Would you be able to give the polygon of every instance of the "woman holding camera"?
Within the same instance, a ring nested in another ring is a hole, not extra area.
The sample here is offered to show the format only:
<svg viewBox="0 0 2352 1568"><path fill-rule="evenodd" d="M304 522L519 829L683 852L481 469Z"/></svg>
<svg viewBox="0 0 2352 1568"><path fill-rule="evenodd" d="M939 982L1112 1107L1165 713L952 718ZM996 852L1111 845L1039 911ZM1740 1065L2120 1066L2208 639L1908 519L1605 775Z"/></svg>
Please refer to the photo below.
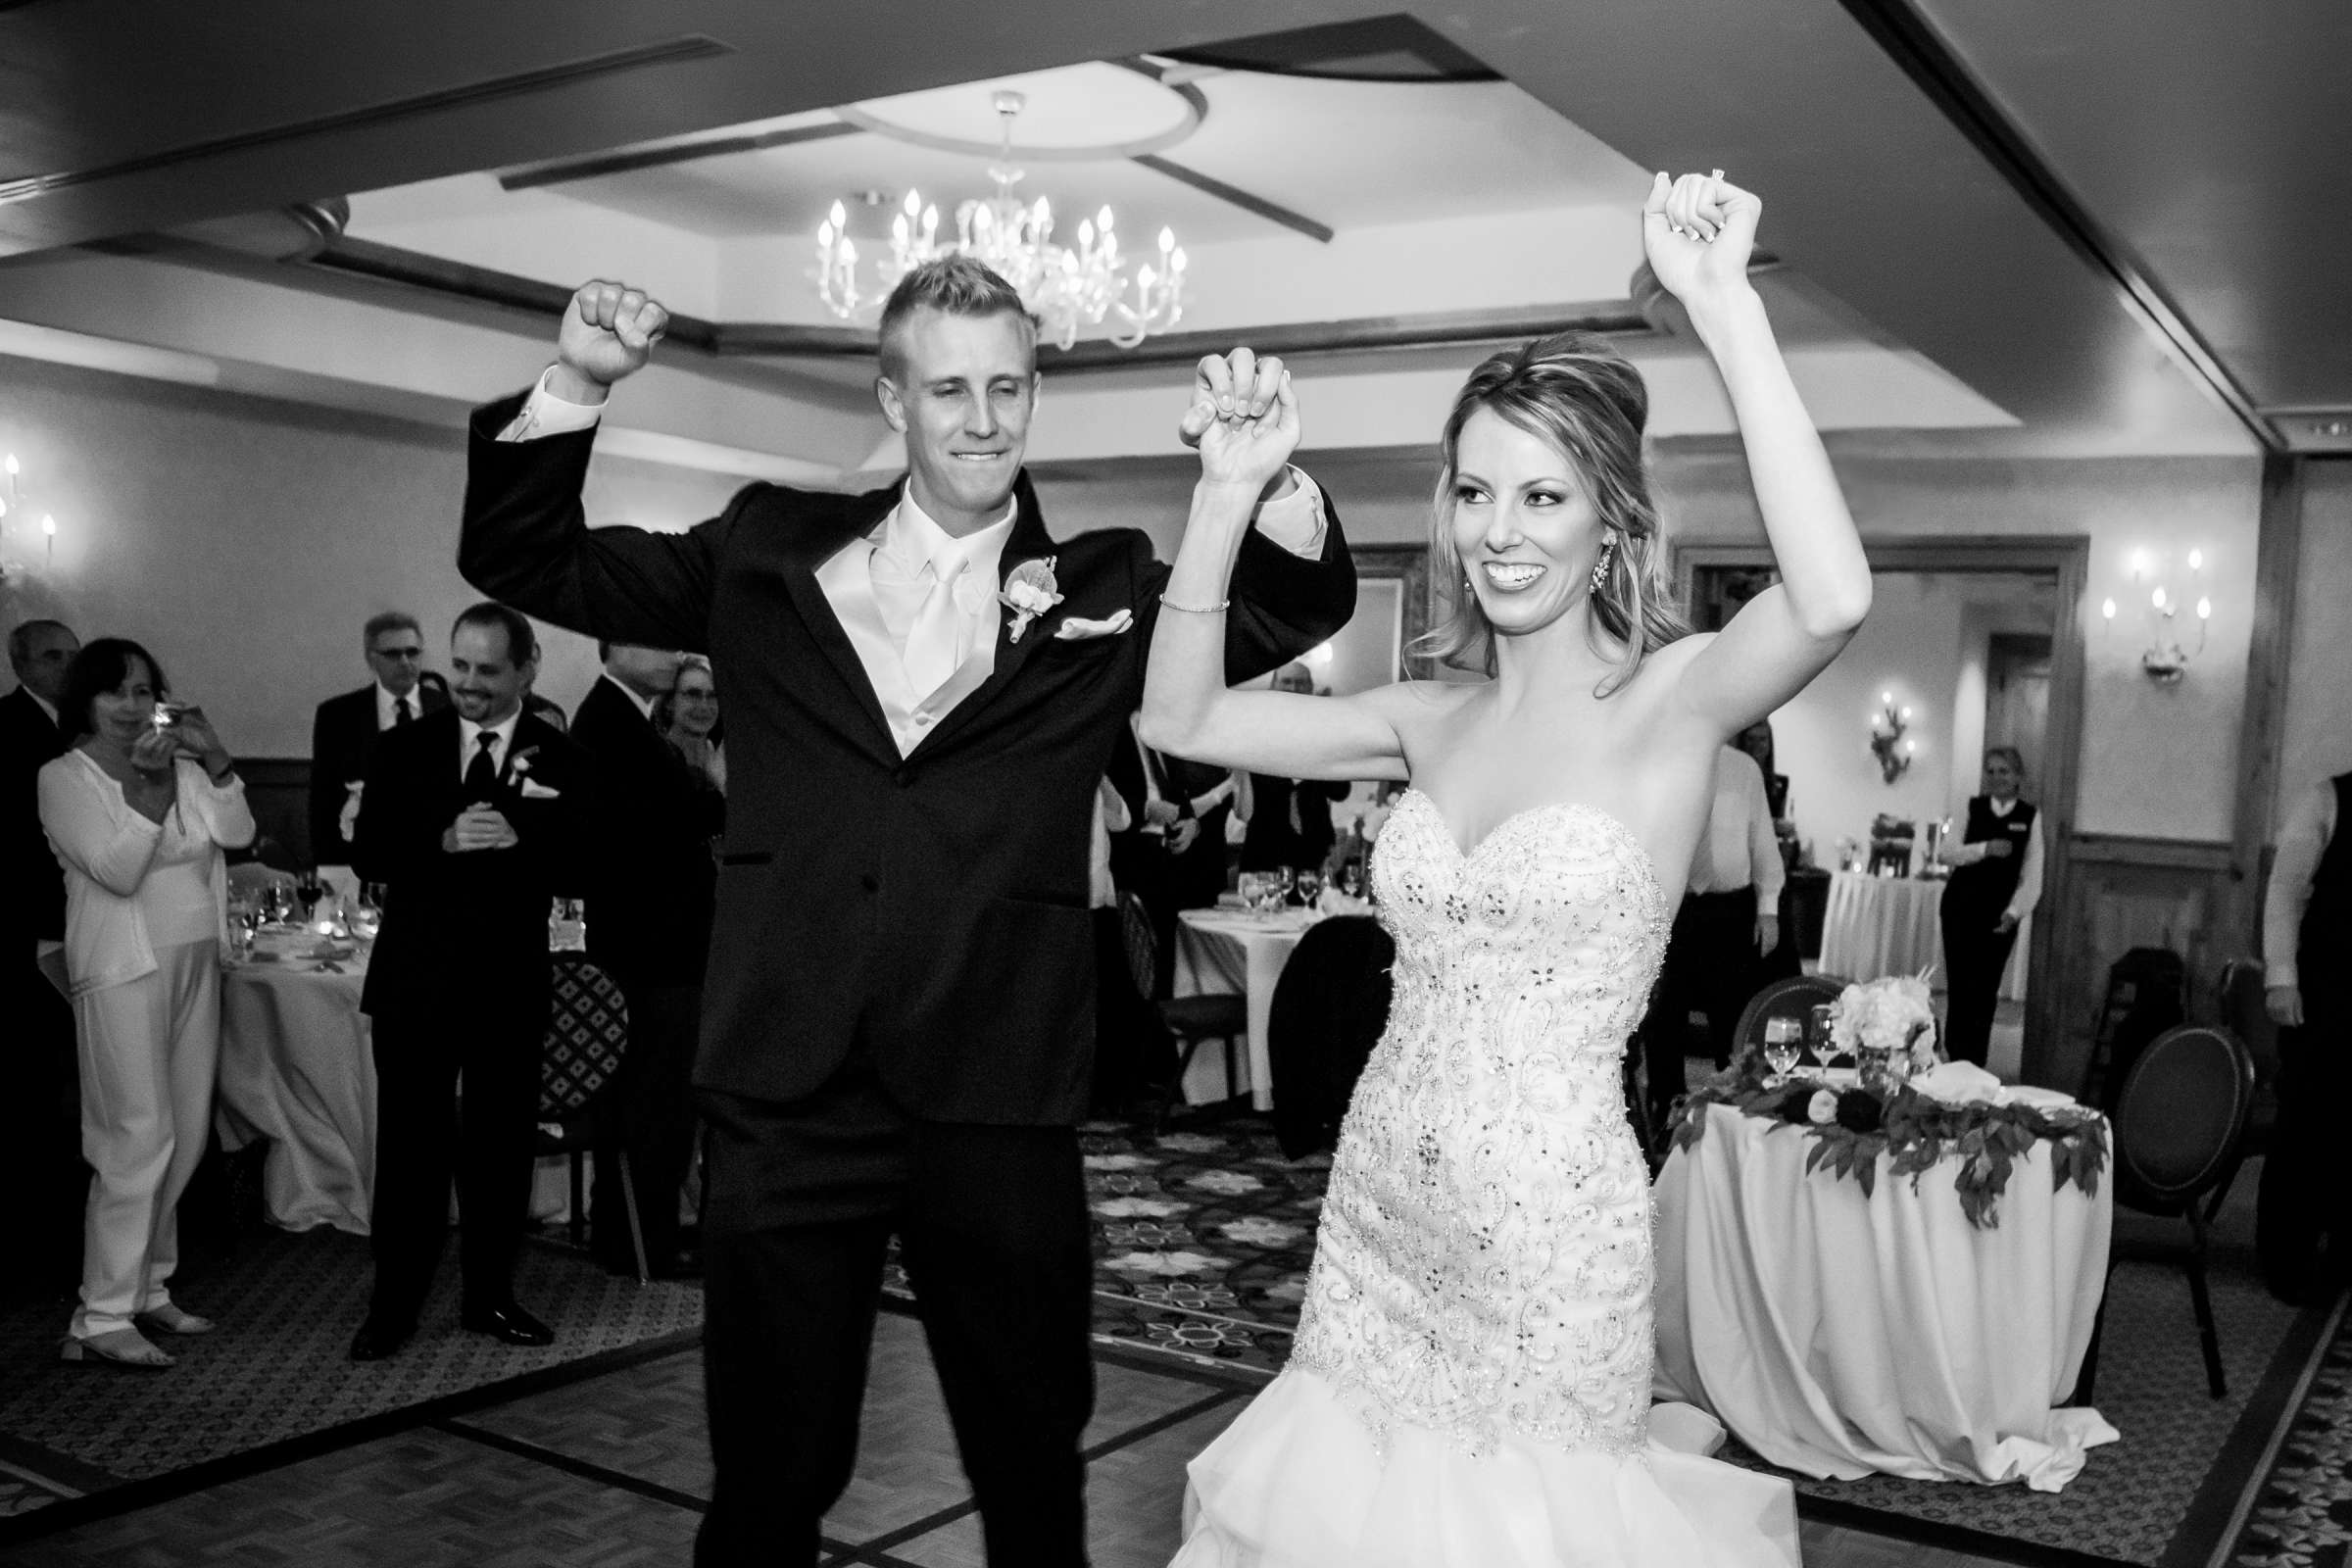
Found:
<svg viewBox="0 0 2352 1568"><path fill-rule="evenodd" d="M165 704L168 684L151 654L127 639L102 638L80 649L69 668L59 713L72 747L40 770L37 796L42 826L65 870L68 908L64 959L76 1018L83 1155L96 1172L85 1217L82 1297L62 1350L65 1360L153 1369L173 1363L142 1331L195 1336L215 1325L172 1301L167 1286L177 1259L175 1205L207 1146L220 1037L220 956L225 930L225 850L250 844L256 829L231 759L201 710Z"/></svg>

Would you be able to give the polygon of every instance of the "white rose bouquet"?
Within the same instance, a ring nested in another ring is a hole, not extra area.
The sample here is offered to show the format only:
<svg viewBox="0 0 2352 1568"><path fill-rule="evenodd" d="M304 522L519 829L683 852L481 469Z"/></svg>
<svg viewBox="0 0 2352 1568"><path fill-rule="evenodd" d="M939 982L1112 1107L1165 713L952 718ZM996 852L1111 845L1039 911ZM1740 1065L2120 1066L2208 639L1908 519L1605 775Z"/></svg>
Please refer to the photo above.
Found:
<svg viewBox="0 0 2352 1568"><path fill-rule="evenodd" d="M1865 1051L1906 1055L1912 1072L1932 1068L1939 1059L1931 989L1925 975L1888 977L1847 986L1830 1008L1832 1039L1842 1051L1858 1055Z"/></svg>

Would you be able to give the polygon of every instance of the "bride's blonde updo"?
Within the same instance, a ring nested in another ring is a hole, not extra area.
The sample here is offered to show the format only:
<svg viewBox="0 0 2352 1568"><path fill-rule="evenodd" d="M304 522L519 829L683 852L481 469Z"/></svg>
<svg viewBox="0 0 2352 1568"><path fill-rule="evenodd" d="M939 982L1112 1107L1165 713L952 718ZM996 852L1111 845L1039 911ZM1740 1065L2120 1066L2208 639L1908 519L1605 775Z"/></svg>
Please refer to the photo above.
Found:
<svg viewBox="0 0 2352 1568"><path fill-rule="evenodd" d="M1488 359L1470 373L1441 434L1442 468L1434 499L1429 544L1435 580L1447 584L1454 600L1452 613L1416 642L1414 650L1453 667L1494 675L1496 668L1494 631L1473 592L1462 588L1463 568L1451 532L1461 432L1473 414L1486 409L1552 445L1567 458L1614 546L1602 584L1591 597L1590 628L1595 650L1618 655L1619 670L1599 688L1603 697L1632 678L1645 654L1688 633L1690 628L1674 605L1668 588L1642 445L1647 411L1646 389L1638 369L1599 335L1573 331L1546 337Z"/></svg>

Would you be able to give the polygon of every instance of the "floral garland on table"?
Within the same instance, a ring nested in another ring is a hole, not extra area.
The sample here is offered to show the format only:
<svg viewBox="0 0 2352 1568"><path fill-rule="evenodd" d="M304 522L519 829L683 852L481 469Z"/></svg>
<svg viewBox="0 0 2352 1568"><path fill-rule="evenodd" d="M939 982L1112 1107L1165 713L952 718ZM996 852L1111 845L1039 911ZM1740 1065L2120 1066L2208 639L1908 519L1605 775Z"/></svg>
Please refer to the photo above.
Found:
<svg viewBox="0 0 2352 1568"><path fill-rule="evenodd" d="M2039 1142L2048 1143L2054 1192L2070 1183L2093 1197L2109 1156L2106 1120L2093 1110L1982 1102L1948 1103L1895 1081L1885 1088L1831 1088L1801 1077L1775 1081L1757 1052L1749 1051L1679 1101L1670 1122L1673 1148L1687 1151L1704 1135L1706 1106L1717 1103L1787 1126L1802 1127L1813 1143L1804 1168L1854 1178L1866 1198L1874 1195L1881 1155L1893 1178L1909 1178L1915 1193L1924 1174L1950 1153L1961 1158L1954 1180L1963 1214L1977 1228L1997 1227L1997 1205L2015 1166ZM1833 1037L1844 1043L1934 1054L1933 1024L1921 1035L1912 1008L1924 1011L1925 981L1905 979L1849 988L1833 1006Z"/></svg>

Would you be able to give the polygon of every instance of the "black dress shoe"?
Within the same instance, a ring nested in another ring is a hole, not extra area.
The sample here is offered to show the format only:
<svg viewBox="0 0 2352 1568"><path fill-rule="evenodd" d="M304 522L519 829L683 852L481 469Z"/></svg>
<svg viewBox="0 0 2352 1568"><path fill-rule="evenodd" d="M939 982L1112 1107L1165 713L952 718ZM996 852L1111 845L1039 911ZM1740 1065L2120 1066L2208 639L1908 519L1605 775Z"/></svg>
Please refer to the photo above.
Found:
<svg viewBox="0 0 2352 1568"><path fill-rule="evenodd" d="M389 1321L371 1315L366 1319L355 1334L349 1348L350 1359L363 1362L385 1359L398 1352L415 1333L416 1324Z"/></svg>
<svg viewBox="0 0 2352 1568"><path fill-rule="evenodd" d="M461 1326L468 1331L487 1334L504 1344L519 1347L537 1348L551 1345L555 1337L553 1330L516 1304L511 1302L483 1309L466 1308L461 1313Z"/></svg>

